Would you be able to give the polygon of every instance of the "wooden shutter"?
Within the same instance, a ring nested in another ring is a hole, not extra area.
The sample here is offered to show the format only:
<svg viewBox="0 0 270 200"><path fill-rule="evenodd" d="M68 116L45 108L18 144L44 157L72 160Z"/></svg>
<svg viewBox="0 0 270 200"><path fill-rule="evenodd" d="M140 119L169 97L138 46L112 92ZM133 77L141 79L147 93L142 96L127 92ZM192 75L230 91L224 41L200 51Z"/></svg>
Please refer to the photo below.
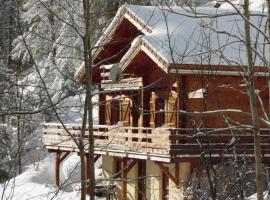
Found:
<svg viewBox="0 0 270 200"><path fill-rule="evenodd" d="M124 99L121 104L121 121L122 121L124 126L130 126L130 104L131 104L129 99Z"/></svg>
<svg viewBox="0 0 270 200"><path fill-rule="evenodd" d="M106 101L106 125L111 125L111 108L110 101Z"/></svg>
<svg viewBox="0 0 270 200"><path fill-rule="evenodd" d="M153 91L151 96L150 103L150 127L154 128L155 126L156 128L155 119L156 103L156 96L154 92Z"/></svg>
<svg viewBox="0 0 270 200"><path fill-rule="evenodd" d="M173 126L173 128L176 124L177 112L176 113L177 109L177 95L175 93L171 93L168 99L168 100L167 104L168 102L167 109L168 110L167 117L167 123L169 126Z"/></svg>

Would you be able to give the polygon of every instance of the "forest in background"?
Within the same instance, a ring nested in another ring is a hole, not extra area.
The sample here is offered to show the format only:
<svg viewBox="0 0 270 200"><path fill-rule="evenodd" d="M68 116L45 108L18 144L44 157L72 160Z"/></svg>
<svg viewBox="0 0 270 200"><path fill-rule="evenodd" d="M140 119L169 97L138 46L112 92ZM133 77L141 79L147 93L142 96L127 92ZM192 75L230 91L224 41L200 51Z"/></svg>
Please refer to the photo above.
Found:
<svg viewBox="0 0 270 200"><path fill-rule="evenodd" d="M33 63L39 68L41 75L49 90L50 97L58 108L64 122L74 122L74 118L70 117L68 113L70 109L79 111L83 103L81 97L77 103L70 105L68 98L85 93L84 88L73 78L76 71L83 62L83 42L79 35L84 33L82 7L82 1L64 0L1 0L0 6L0 119L2 130L0 137L0 157L2 161L0 164L0 173L4 179L10 173L14 174L23 172L21 168L30 163L21 157L33 150L42 148L39 138L38 129L43 122L50 122L57 121L53 112L52 112L48 97L44 90L43 86ZM128 1L118 0L113 1L107 0L101 1L97 0L92 2L94 10L91 20L92 27L91 35L92 44L96 42L104 29L110 22L114 16L118 8L124 3L140 5L184 5L183 1L179 0L172 1L144 0L132 0ZM38 140L36 144L27 141L34 139ZM11 170L10 166L15 167ZM191 5L189 1L187 5Z"/></svg>

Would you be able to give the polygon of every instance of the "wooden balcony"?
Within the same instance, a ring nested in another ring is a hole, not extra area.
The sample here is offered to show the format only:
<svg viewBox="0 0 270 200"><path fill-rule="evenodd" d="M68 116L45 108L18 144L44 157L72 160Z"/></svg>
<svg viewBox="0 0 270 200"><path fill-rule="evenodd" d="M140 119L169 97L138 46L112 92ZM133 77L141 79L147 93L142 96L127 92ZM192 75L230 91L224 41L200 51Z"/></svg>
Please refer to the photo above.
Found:
<svg viewBox="0 0 270 200"><path fill-rule="evenodd" d="M199 130L186 129L164 128L123 127L116 126L94 125L95 150L95 154L100 155L106 155L151 160L167 162L171 162L174 160L195 159L199 159L203 156L219 159L224 158L232 158L236 155L250 159L254 159L253 140L252 130L240 128L209 129ZM43 143L49 151L72 151L77 152L79 151L74 141L60 125L60 124L44 124ZM267 162L270 157L270 137L269 130L263 129L260 135L262 152L264 161ZM81 126L74 124L67 124L66 126L74 138L78 140L81 130ZM88 134L88 130L86 130L86 134L84 139L85 149L87 152Z"/></svg>
<svg viewBox="0 0 270 200"><path fill-rule="evenodd" d="M143 159L149 159L162 161L169 162L171 158L169 154L170 152L169 132L164 132L164 134L160 134L160 131L150 128L142 128L109 126L99 125L94 125L95 150L95 154L107 155ZM44 124L44 130L42 140L47 149L52 150L73 151L77 152L79 151L75 143L71 137L62 127L60 124ZM80 125L68 124L70 125L66 125L68 129L75 139L78 139L81 131ZM87 152L88 134L88 130L86 130L86 136L84 140L85 145L85 149Z"/></svg>

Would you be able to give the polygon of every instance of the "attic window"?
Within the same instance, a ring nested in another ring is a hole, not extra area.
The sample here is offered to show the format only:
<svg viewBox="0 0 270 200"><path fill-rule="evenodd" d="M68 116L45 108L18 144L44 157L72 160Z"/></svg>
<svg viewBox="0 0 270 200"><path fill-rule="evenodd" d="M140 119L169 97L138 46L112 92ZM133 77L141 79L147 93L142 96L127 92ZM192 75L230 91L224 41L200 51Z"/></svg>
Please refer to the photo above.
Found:
<svg viewBox="0 0 270 200"><path fill-rule="evenodd" d="M189 93L188 96L189 99L193 99L204 98L204 94L206 91L206 89L205 88L201 88L201 89L196 90Z"/></svg>

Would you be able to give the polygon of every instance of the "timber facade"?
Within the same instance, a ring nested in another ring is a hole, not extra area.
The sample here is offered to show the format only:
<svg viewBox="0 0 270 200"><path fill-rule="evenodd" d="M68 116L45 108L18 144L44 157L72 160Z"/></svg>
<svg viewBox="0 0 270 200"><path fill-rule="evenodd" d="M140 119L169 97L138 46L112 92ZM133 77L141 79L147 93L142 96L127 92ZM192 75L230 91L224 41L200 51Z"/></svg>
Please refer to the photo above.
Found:
<svg viewBox="0 0 270 200"><path fill-rule="evenodd" d="M214 164L233 157L236 153L238 157L244 157L249 163L254 161L254 152L249 99L247 92L247 85L245 81L246 73L243 66L235 65L218 64L214 61L207 63L188 62L184 60L169 59L163 54L165 50L154 45L146 36L162 40L162 36L156 37L155 23L150 24L152 19L161 15L153 13L152 18L146 19L138 12L157 12L153 7L123 6L98 42L101 47L94 52L93 69L93 79L99 90L99 124L94 126L95 148L96 160L101 156L103 176L107 178L115 177L115 174L120 173L120 181L114 181L119 190L117 194L120 199L130 199L134 200L151 199L184 199L186 188L192 172L202 170L202 159L211 159ZM60 124L48 124L44 125L43 143L50 152L55 152L57 156L57 183L59 186L59 164L69 152L80 152L71 138ZM255 85L256 89L260 91L257 106L260 118L264 119L269 110L269 99L268 76L267 68L262 66L255 66L255 73L256 78ZM268 164L270 156L270 135L267 127L262 119L260 133L263 162ZM117 65L123 75L122 80L110 80L110 70L113 64ZM80 137L81 125L69 124L67 127L75 138ZM81 66L77 73L76 78L85 84L84 66ZM164 46L167 41L160 41ZM89 132L86 128L86 137ZM184 18L180 14L179 19Z"/></svg>

